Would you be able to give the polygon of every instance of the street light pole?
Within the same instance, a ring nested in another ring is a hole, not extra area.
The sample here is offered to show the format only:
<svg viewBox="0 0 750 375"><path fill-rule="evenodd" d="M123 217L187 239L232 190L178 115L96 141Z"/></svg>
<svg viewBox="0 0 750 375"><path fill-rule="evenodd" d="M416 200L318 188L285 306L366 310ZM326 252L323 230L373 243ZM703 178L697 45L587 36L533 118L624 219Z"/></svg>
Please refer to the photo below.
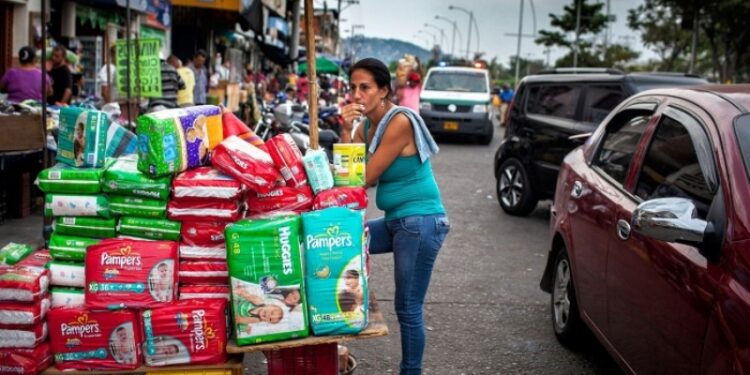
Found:
<svg viewBox="0 0 750 375"><path fill-rule="evenodd" d="M516 88L518 85L519 77L520 61L521 45L523 18L523 13L524 1L520 0L520 6L519 21L517 45L515 67L515 82Z"/></svg>
<svg viewBox="0 0 750 375"><path fill-rule="evenodd" d="M440 41L441 49L444 42L444 37L445 39L444 31L443 29L437 26L427 23L425 23L424 26L433 28L439 31L440 32L441 40L440 38L441 42Z"/></svg>
<svg viewBox="0 0 750 375"><path fill-rule="evenodd" d="M417 31L419 32L417 33L423 33L432 36L433 40L433 48L436 44L437 46L437 39L436 34L429 32L423 29L421 29Z"/></svg>
<svg viewBox="0 0 750 375"><path fill-rule="evenodd" d="M435 19L439 20L443 20L451 24L453 32L452 37L451 55L454 56L455 52L455 44L456 38L457 26L455 21L441 16L437 15L436 14Z"/></svg>
<svg viewBox="0 0 750 375"><path fill-rule="evenodd" d="M354 24L351 26L350 49L351 62L352 64L355 62L354 57L354 50L353 39L355 34L355 30L359 28L364 30L364 25L360 24Z"/></svg>
<svg viewBox="0 0 750 375"><path fill-rule="evenodd" d="M469 60L470 56L470 49L471 35L473 19L473 12L470 11L461 7L453 6L455 5L450 5L448 10L458 10L463 12L469 15L469 23L468 28L467 43L466 60Z"/></svg>
<svg viewBox="0 0 750 375"><path fill-rule="evenodd" d="M576 19L575 38L573 68L577 68L579 51L579 41L580 31L581 9L582 5L580 0L575 0L577 10Z"/></svg>

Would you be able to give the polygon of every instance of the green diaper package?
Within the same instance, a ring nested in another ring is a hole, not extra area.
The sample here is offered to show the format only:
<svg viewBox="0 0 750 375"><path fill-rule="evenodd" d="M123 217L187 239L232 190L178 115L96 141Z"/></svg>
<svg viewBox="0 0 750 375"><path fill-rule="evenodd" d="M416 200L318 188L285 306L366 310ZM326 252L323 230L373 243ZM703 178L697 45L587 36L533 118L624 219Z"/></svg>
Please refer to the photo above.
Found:
<svg viewBox="0 0 750 375"><path fill-rule="evenodd" d="M226 227L225 232L227 251L227 258L232 294L232 306L234 326L237 344L246 345L308 336L306 297L303 286L303 273L302 256L299 245L299 217L294 215L271 219L243 220Z"/></svg>
<svg viewBox="0 0 750 375"><path fill-rule="evenodd" d="M171 177L151 178L139 171L137 167L138 159L136 155L120 156L104 173L102 184L102 188L104 192L124 195L129 195L155 199L166 200L169 196L171 181Z"/></svg>
<svg viewBox="0 0 750 375"><path fill-rule="evenodd" d="M32 246L24 244L20 244L11 242L0 248L0 264L14 265L23 259L30 254L33 250Z"/></svg>
<svg viewBox="0 0 750 375"><path fill-rule="evenodd" d="M102 178L104 170L103 168L77 168L61 163L59 163L52 167L44 170L39 173L37 181L40 189L46 193L95 194L101 192L100 182Z"/></svg>
<svg viewBox="0 0 750 375"><path fill-rule="evenodd" d="M164 219L159 219L135 217L121 217L118 229L119 233L123 235L141 238L157 240L170 240L175 241L179 239L181 226L181 222Z"/></svg>
<svg viewBox="0 0 750 375"><path fill-rule="evenodd" d="M57 161L76 167L100 167L104 166L107 135L109 123L108 117L104 112L76 107L65 107L60 109L59 120L59 128Z"/></svg>
<svg viewBox="0 0 750 375"><path fill-rule="evenodd" d="M101 240L92 238L82 237L68 236L56 233L52 233L49 242L49 247L50 255L56 260L62 260L84 262L87 247L99 243Z"/></svg>
<svg viewBox="0 0 750 375"><path fill-rule="evenodd" d="M110 195L109 198L110 208L113 214L121 216L128 216L154 218L166 218L166 213L167 201L136 197L114 195Z"/></svg>
<svg viewBox="0 0 750 375"><path fill-rule="evenodd" d="M302 213L303 231L303 242L305 250L305 283L309 305L310 327L314 335L330 335L355 334L367 327L368 291L364 272L363 245L363 212L341 207L332 207L322 210Z"/></svg>
<svg viewBox="0 0 750 375"><path fill-rule="evenodd" d="M116 226L117 222L115 218L81 217L59 217L55 219L54 226L55 233L64 235L97 238L112 238L116 236Z"/></svg>
<svg viewBox="0 0 750 375"><path fill-rule="evenodd" d="M110 213L109 204L106 196L102 195L85 195L63 194L46 194L44 216L96 216L104 218L110 218Z"/></svg>

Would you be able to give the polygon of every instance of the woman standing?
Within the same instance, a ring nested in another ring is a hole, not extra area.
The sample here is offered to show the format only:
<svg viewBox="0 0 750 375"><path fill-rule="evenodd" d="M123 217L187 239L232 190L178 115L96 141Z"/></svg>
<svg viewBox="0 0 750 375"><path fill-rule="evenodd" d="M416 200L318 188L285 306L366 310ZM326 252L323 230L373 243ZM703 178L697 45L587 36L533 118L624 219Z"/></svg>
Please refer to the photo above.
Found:
<svg viewBox="0 0 750 375"><path fill-rule="evenodd" d="M387 67L377 59L368 58L358 61L350 70L350 84L353 103L343 108L344 127L341 140L365 143L368 151L366 170L367 187L377 185L377 206L385 212L385 217L368 221L371 237L369 250L373 254L393 252L395 268L395 308L401 329L402 358L400 366L402 375L420 374L425 343L424 320L423 316L424 302L435 260L450 227L430 163L430 157L439 151L420 115L409 108L396 106L388 99L391 93L390 74ZM352 135L353 121L363 118L363 126L358 126Z"/></svg>
<svg viewBox="0 0 750 375"><path fill-rule="evenodd" d="M33 48L26 46L19 50L19 57L20 67L12 68L4 74L0 82L0 91L8 94L7 100L12 103L19 103L31 99L41 102L43 97L42 92L42 78L43 74L41 69L37 67L35 61L36 55ZM52 89L49 77L47 77L47 93L51 95Z"/></svg>

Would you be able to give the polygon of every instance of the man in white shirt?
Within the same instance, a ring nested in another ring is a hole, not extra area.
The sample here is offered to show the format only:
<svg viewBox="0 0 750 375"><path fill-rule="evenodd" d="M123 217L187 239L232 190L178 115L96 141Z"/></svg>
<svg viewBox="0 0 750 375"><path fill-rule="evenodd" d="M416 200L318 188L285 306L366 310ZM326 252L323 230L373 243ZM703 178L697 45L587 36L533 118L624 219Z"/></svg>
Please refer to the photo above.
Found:
<svg viewBox="0 0 750 375"><path fill-rule="evenodd" d="M115 102L118 98L118 94L116 84L116 67L115 63L116 59L116 51L115 46L111 46L109 50L109 58L107 62L100 70L97 75L97 79L102 82L101 89L102 96L105 103Z"/></svg>

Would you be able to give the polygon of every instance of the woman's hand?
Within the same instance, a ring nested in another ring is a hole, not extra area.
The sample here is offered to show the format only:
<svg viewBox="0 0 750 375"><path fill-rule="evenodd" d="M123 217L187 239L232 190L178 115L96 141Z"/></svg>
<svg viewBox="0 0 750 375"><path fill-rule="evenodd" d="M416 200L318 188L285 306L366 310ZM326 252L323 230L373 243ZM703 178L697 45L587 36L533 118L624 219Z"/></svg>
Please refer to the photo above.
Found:
<svg viewBox="0 0 750 375"><path fill-rule="evenodd" d="M353 103L343 107L342 110L343 125L343 129L351 132L353 129L353 124L354 120L361 118L364 114L364 105Z"/></svg>

